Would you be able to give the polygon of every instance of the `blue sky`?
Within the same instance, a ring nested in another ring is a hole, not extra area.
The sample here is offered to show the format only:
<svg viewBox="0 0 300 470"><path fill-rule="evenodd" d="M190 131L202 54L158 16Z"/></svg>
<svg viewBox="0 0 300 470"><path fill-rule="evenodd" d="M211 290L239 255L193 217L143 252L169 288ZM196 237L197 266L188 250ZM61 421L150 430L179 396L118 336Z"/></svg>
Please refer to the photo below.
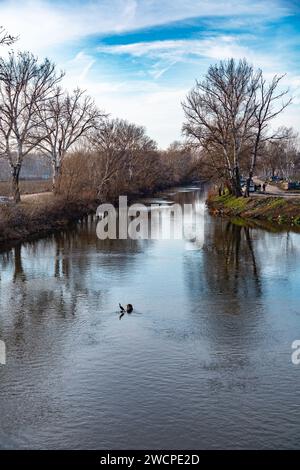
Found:
<svg viewBox="0 0 300 470"><path fill-rule="evenodd" d="M80 1L0 0L0 23L20 38L15 48L30 50L41 57L47 56L55 61L59 67L66 71L65 85L69 88L79 86L87 90L95 99L100 107L113 116L118 116L146 126L149 135L157 141L161 147L165 147L175 139L180 139L183 116L180 103L194 83L196 78L201 78L210 64L229 57L241 58L246 57L254 66L263 68L266 78L270 78L276 73L285 73L284 86L289 87L294 99L293 105L274 124L293 126L300 132L300 0L92 0Z"/></svg>

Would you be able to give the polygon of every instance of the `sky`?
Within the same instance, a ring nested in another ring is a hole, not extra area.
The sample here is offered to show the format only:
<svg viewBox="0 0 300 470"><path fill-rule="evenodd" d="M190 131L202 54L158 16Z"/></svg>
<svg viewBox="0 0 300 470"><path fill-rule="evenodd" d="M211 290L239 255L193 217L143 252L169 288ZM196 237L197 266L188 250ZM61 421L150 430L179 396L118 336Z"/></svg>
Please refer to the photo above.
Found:
<svg viewBox="0 0 300 470"><path fill-rule="evenodd" d="M94 97L97 105L112 117L120 117L146 127L148 135L158 142L160 148L166 148L172 141L182 139L181 129L184 118L181 103L197 79L203 78L210 64L229 58L245 58L255 67L262 68L266 78L271 79L274 74L286 74L282 82L284 87L288 87L294 103L278 118L274 125L292 126L300 133L300 0L68 0L0 0L0 22L9 32L20 37L13 49L29 50L42 59L47 56L66 72L64 85L71 90L78 86Z"/></svg>

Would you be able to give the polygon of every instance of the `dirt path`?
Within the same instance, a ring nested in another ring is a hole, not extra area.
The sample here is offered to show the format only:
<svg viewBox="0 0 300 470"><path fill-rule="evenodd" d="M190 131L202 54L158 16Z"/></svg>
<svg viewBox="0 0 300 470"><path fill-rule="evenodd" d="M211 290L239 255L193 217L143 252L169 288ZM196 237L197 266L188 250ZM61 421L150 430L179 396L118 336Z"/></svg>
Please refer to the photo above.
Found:
<svg viewBox="0 0 300 470"><path fill-rule="evenodd" d="M24 202L37 202L46 200L53 197L53 193L51 192L42 192L40 193L36 193L23 195L21 196L21 200Z"/></svg>
<svg viewBox="0 0 300 470"><path fill-rule="evenodd" d="M298 192L286 191L282 189L275 185L267 184L266 187L266 192L264 193L254 193L255 196L272 196L283 197L287 198L291 197L295 198L296 197L300 197L300 193ZM259 184L263 185L264 181L256 177L253 177L253 179L254 183L258 185ZM252 197L253 193L251 193Z"/></svg>

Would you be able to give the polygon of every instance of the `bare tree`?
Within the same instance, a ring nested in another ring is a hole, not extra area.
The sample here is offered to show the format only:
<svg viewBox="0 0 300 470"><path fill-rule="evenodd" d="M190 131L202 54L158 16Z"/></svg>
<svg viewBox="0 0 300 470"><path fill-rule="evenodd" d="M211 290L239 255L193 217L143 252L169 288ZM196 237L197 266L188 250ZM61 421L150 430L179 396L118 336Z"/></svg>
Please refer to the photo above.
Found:
<svg viewBox="0 0 300 470"><path fill-rule="evenodd" d="M103 197L107 192L107 188L114 180L116 185L118 179L127 180L129 184L134 182L134 177L137 170L139 159L148 152L156 150L156 143L146 135L144 127L129 123L125 120L113 119L106 119L101 128L95 134L92 139L92 144L99 156L100 163L99 167L100 173L98 177L98 197Z"/></svg>
<svg viewBox="0 0 300 470"><path fill-rule="evenodd" d="M183 106L187 120L183 127L184 132L191 142L197 142L203 150L203 155L211 159L212 164L222 179L228 181L232 191L237 196L241 195L240 175L241 163L248 168L249 176L247 183L248 193L250 184L256 165L257 159L262 143L276 137L269 132L269 125L273 118L285 109L291 101L281 102L280 106L275 106L287 94L287 90L276 93L278 85L284 76L275 76L270 84L266 83L261 70L254 71L253 67L244 59L236 63L234 58L210 67L206 76L202 82L197 82L193 90L189 93ZM248 164L244 165L246 155L248 159Z"/></svg>
<svg viewBox="0 0 300 470"><path fill-rule="evenodd" d="M64 158L67 153L81 138L86 137L91 130L99 127L101 121L105 115L96 106L93 99L85 94L85 92L79 89L75 89L73 93L65 93L59 88L57 88L55 95L42 106L39 110L39 135L42 137L38 147L44 154L50 156L53 170L53 190L55 191L58 178L61 172L62 163Z"/></svg>
<svg viewBox="0 0 300 470"><path fill-rule="evenodd" d="M191 141L198 141L201 147L207 150L208 154L213 153L218 153L222 156L224 169L232 190L237 196L241 195L240 178L240 157L244 144L249 138L249 129L252 128L256 109L255 98L259 83L260 73L254 73L253 68L245 60L241 60L237 63L232 59L209 67L208 73L202 82L197 81L196 85L186 98L183 107L187 121L183 127L184 132Z"/></svg>
<svg viewBox="0 0 300 470"><path fill-rule="evenodd" d="M187 181L193 178L191 177L197 174L199 169L199 163L196 152L194 154L192 147L178 141L173 141L169 146L167 150L161 152L161 160L166 166L165 172L166 180L175 183L179 183Z"/></svg>
<svg viewBox="0 0 300 470"><path fill-rule="evenodd" d="M61 176L59 180L59 192L66 198L74 198L86 201L93 200L110 201L115 202L120 194L145 194L164 187L170 184L177 184L184 181L190 181L197 172L198 168L198 161L191 148L176 141L167 151L158 151L156 143L147 136L144 128L120 119L104 119L101 128L96 130L89 136L90 146L86 145L78 151L68 153L63 161Z"/></svg>
<svg viewBox="0 0 300 470"><path fill-rule="evenodd" d="M280 127L275 134L276 137L265 142L261 149L258 161L258 167L268 176L274 177L277 176L284 178L286 180L297 178L300 173L300 157L298 135L292 128ZM280 139L276 138L278 134L282 137Z"/></svg>
<svg viewBox="0 0 300 470"><path fill-rule="evenodd" d="M254 172L256 168L258 156L263 144L269 141L273 141L287 138L286 137L284 132L280 132L272 133L268 132L270 122L284 110L291 102L292 98L287 99L284 103L282 99L287 95L288 91L287 89L277 93L277 89L285 75L278 76L274 76L270 84L268 85L261 72L259 78L259 85L256 91L256 95L255 99L256 103L255 110L255 116L252 141L251 156L249 171L249 175L247 181L247 196L249 193L250 183L254 175ZM276 106L278 102L280 106Z"/></svg>
<svg viewBox="0 0 300 470"><path fill-rule="evenodd" d="M25 156L29 154L38 145L45 135L40 135L34 138L36 129L39 123L39 109L44 105L45 101L51 98L55 86L61 79L63 74L56 75L55 65L46 58L42 63L38 63L38 59L29 52L16 53L11 52L7 59L0 58L0 152L8 161L11 171L13 197L16 203L20 201L19 178L22 165Z"/></svg>
<svg viewBox="0 0 300 470"><path fill-rule="evenodd" d="M3 26L0 26L0 45L5 45L9 46L13 44L18 38L13 36L7 32Z"/></svg>

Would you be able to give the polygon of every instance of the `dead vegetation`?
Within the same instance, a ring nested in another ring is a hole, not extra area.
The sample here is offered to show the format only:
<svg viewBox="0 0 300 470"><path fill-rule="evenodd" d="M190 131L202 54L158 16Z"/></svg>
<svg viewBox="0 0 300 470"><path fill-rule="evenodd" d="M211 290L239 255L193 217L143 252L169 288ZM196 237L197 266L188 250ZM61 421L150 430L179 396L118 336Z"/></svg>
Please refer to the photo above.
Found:
<svg viewBox="0 0 300 470"><path fill-rule="evenodd" d="M40 193L51 191L51 180L20 180L20 191L21 195ZM9 197L11 194L11 183L4 181L0 181L0 196L5 196Z"/></svg>
<svg viewBox="0 0 300 470"><path fill-rule="evenodd" d="M0 244L4 244L8 242L22 240L34 236L43 236L51 231L63 229L72 222L90 212L96 208L96 204L82 199L79 201L71 200L67 201L60 197L51 197L34 201L26 202L22 202L19 204L4 204L0 205Z"/></svg>

